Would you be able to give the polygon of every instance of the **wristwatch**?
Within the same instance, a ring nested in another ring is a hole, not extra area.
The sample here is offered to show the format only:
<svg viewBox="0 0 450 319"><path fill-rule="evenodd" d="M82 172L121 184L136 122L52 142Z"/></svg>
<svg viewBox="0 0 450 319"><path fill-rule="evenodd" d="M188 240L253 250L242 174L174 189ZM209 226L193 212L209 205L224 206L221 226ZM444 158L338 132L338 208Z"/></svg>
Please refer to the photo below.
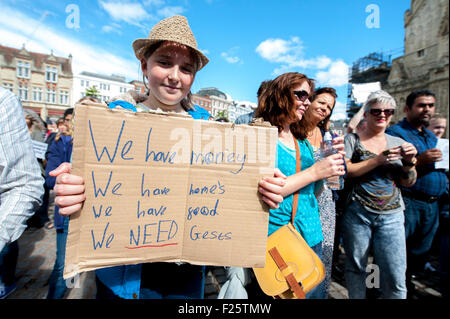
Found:
<svg viewBox="0 0 450 319"><path fill-rule="evenodd" d="M416 157L412 157L414 158L409 162L402 160L402 162L403 166L407 166L410 167L415 166L417 162L417 158Z"/></svg>

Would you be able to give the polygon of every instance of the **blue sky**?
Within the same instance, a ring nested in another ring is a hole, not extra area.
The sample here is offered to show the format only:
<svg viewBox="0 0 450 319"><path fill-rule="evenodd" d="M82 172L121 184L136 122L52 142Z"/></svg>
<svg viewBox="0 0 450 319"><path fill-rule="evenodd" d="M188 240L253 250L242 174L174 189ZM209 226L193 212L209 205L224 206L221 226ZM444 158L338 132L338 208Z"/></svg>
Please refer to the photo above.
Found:
<svg viewBox="0 0 450 319"><path fill-rule="evenodd" d="M88 71L106 74L119 74L127 76L127 80L142 79L138 63L130 46L134 39L147 37L152 26L161 19L174 14L181 14L187 17L201 50L210 58L210 63L198 73L192 89L194 93L204 87L216 87L236 100L256 102L256 92L261 82L285 72L294 71L304 73L317 80L319 86L331 86L336 88L339 96L334 118L341 118L344 114L347 101L347 80L348 68L358 59L372 52L392 53L394 57L402 54L404 35L403 15L410 7L410 0L316 0L312 1L300 0L96 0L74 1L22 0L0 0L0 44L20 48L24 42L27 49L44 53L53 51L55 55L67 57L71 52L74 72Z"/></svg>

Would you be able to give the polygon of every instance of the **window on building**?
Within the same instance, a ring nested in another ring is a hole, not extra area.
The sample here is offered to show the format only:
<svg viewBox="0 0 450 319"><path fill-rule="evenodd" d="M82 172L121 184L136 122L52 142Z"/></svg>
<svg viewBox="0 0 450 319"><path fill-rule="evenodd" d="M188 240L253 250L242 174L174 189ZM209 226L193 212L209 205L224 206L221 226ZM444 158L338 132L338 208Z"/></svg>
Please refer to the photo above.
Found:
<svg viewBox="0 0 450 319"><path fill-rule="evenodd" d="M81 83L81 87L84 87L84 80L81 80L80 85Z"/></svg>
<svg viewBox="0 0 450 319"><path fill-rule="evenodd" d="M33 87L33 101L41 102L42 100L42 90L43 92L42 88L38 87Z"/></svg>
<svg viewBox="0 0 450 319"><path fill-rule="evenodd" d="M23 85L19 85L18 88L18 97L23 101L27 101L28 99L28 87Z"/></svg>
<svg viewBox="0 0 450 319"><path fill-rule="evenodd" d="M22 78L30 78L30 63L22 61L18 61L17 64L17 77Z"/></svg>
<svg viewBox="0 0 450 319"><path fill-rule="evenodd" d="M424 55L424 49L419 50L417 52L417 56L419 57L423 57Z"/></svg>
<svg viewBox="0 0 450 319"><path fill-rule="evenodd" d="M65 90L60 90L60 94L59 92L60 98L60 104L64 105L68 105L69 103L69 92Z"/></svg>
<svg viewBox="0 0 450 319"><path fill-rule="evenodd" d="M4 88L11 91L12 93L13 91L13 84L11 83L4 82L2 86L4 87L2 88Z"/></svg>
<svg viewBox="0 0 450 319"><path fill-rule="evenodd" d="M86 87L89 87L89 82L90 81L86 80Z"/></svg>
<svg viewBox="0 0 450 319"><path fill-rule="evenodd" d="M46 102L55 104L56 102L56 91L55 89L51 90L52 89L47 89L46 96Z"/></svg>
<svg viewBox="0 0 450 319"><path fill-rule="evenodd" d="M47 82L51 82L56 83L58 79L57 72L57 68L55 67L51 67L47 66L46 69L46 80Z"/></svg>

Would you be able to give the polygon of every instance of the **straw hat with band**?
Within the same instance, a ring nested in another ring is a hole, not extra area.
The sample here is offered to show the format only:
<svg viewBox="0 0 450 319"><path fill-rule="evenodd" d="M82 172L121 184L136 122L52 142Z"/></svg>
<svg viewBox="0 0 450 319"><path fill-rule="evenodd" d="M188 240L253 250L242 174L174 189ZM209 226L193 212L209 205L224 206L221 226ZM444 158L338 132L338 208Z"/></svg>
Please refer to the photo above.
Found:
<svg viewBox="0 0 450 319"><path fill-rule="evenodd" d="M210 60L198 49L196 40L190 28L186 17L180 15L176 15L162 20L153 27L150 32L147 39L138 39L134 41L132 45L136 56L139 60L143 59L145 53L149 46L161 41L170 41L182 44L194 50L198 58L199 66L197 71L203 68Z"/></svg>

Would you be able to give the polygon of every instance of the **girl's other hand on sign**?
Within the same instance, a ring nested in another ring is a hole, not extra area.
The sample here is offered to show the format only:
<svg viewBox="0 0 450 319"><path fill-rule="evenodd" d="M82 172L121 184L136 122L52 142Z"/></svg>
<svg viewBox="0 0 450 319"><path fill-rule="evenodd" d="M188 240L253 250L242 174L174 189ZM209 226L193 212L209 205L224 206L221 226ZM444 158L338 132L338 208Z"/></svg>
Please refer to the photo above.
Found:
<svg viewBox="0 0 450 319"><path fill-rule="evenodd" d="M68 216L80 210L84 201L86 198L84 181L82 177L71 174L71 164L66 162L61 164L60 166L53 171L49 172L50 176L56 177L56 180L54 188L55 195L55 203L59 208L59 214L63 216Z"/></svg>
<svg viewBox="0 0 450 319"><path fill-rule="evenodd" d="M281 194L283 187L286 183L286 176L277 168L275 168L274 175L273 177L266 177L261 179L258 184L259 185L258 190L262 196L262 200L272 209L278 209L279 205L283 200L283 196Z"/></svg>

